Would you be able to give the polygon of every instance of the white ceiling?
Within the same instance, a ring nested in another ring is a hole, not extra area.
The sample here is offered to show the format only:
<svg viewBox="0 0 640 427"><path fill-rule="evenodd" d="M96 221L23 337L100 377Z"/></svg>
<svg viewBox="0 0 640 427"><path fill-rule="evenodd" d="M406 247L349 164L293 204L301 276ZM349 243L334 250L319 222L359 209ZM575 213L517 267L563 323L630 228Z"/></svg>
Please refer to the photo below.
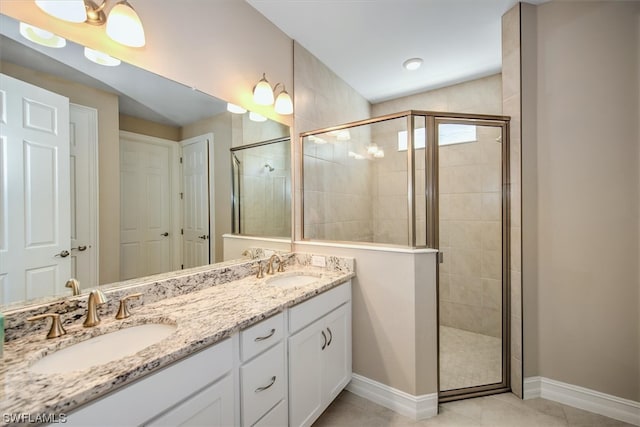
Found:
<svg viewBox="0 0 640 427"><path fill-rule="evenodd" d="M369 101L378 102L497 73L501 71L501 16L515 4L517 0L245 0L288 35L308 50ZM403 61L413 57L424 58L423 66L417 71L407 71L402 66ZM546 0L535 0L530 3L540 3Z"/></svg>

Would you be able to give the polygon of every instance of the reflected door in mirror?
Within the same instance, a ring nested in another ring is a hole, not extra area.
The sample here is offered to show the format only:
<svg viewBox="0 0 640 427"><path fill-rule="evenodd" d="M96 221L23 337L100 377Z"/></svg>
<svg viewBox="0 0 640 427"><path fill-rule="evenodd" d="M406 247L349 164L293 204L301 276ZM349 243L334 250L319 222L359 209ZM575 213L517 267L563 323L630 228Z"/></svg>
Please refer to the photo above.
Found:
<svg viewBox="0 0 640 427"><path fill-rule="evenodd" d="M120 252L121 280L156 274L172 270L172 246L169 232L172 228L170 177L172 164L170 148L165 145L153 143L151 139L146 142L121 135L120 145L121 207L121 247Z"/></svg>
<svg viewBox="0 0 640 427"><path fill-rule="evenodd" d="M0 199L0 278L2 291L0 303L5 304L12 302L64 293L64 284L70 274L70 226L68 216L70 191L68 170L69 166L69 103L67 98L4 75L0 75L1 117L0 147L1 165L0 177L2 192Z"/></svg>

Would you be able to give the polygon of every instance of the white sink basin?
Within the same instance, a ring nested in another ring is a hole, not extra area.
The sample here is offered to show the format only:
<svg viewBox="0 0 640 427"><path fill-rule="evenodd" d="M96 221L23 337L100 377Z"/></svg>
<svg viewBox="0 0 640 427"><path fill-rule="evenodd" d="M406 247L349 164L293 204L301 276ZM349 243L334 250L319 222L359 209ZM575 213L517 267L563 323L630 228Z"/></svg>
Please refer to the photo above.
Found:
<svg viewBox="0 0 640 427"><path fill-rule="evenodd" d="M29 369L34 372L48 374L69 372L103 364L132 355L147 347L156 343L167 337L175 331L177 325L163 324L144 324L138 326L134 326L97 336L51 353L34 363Z"/></svg>
<svg viewBox="0 0 640 427"><path fill-rule="evenodd" d="M319 281L321 276L312 274L299 272L295 272L291 273L286 273L269 279L265 282L270 285L275 286L282 288L290 288L302 286Z"/></svg>

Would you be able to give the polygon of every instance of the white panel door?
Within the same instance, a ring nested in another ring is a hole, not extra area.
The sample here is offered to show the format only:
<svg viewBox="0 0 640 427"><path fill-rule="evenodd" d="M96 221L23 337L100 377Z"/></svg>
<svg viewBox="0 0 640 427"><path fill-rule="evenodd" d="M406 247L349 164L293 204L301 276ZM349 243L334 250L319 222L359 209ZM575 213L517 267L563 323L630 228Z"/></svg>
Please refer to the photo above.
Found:
<svg viewBox="0 0 640 427"><path fill-rule="evenodd" d="M2 192L0 199L0 279L2 286L0 293L0 304L66 293L63 285L70 276L69 163L69 102L67 98L7 76L0 74L1 129L0 134L0 185Z"/></svg>
<svg viewBox="0 0 640 427"><path fill-rule="evenodd" d="M69 130L70 146L70 183L71 251L71 276L79 280L82 288L92 288L98 285L98 248L97 239L98 233L97 206L98 202L97 195L98 190L97 183L97 110L74 104L70 104L70 126Z"/></svg>
<svg viewBox="0 0 640 427"><path fill-rule="evenodd" d="M182 181L183 185L183 268L187 268L210 264L209 238L210 234L209 225L209 167L208 141L204 138L197 138L183 142L183 165L182 169L183 173Z"/></svg>
<svg viewBox="0 0 640 427"><path fill-rule="evenodd" d="M120 144L121 208L121 280L161 273L172 270L172 250L170 234L171 228L171 188L170 184L171 168L171 151L168 146L146 142L121 135Z"/></svg>

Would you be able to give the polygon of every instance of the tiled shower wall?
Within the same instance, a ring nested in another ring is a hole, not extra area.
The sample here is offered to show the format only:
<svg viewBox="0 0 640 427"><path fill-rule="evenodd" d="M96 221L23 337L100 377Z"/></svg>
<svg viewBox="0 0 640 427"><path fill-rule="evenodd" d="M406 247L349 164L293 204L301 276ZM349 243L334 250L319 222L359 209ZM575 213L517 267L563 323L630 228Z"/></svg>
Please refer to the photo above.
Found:
<svg viewBox="0 0 640 427"><path fill-rule="evenodd" d="M440 248L444 255L444 261L440 266L440 320L442 325L501 338L502 274L501 267L502 247L501 232L501 143L497 140L501 132L501 128L477 127L477 142L473 142L440 147L439 153L440 227Z"/></svg>

